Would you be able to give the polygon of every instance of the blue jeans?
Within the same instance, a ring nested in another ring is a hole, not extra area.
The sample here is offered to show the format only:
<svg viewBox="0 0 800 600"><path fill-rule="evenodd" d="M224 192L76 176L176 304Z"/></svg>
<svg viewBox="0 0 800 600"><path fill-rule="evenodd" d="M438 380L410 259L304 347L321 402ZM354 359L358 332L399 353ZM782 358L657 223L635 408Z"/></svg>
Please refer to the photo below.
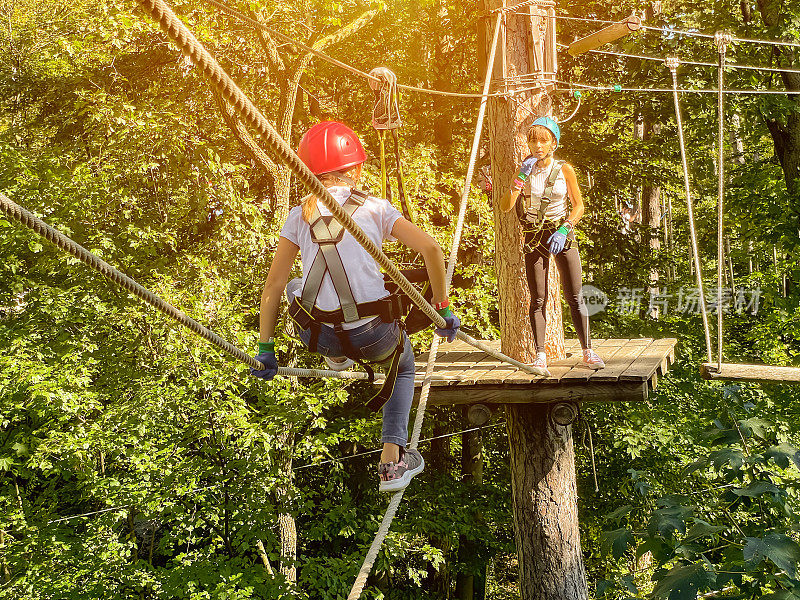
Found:
<svg viewBox="0 0 800 600"><path fill-rule="evenodd" d="M397 346L401 335L404 342L404 349L399 361L397 379L390 398L383 408L382 442L396 444L405 448L408 438L408 422L414 391L415 368L413 351L408 337L396 322L386 323L379 318L375 319L357 328L342 331L349 338L352 345L359 354L359 358L367 362L385 359ZM341 342L332 327L323 325L319 335L316 352L324 356L333 357L341 357L345 355ZM308 329L299 332L299 336L304 345L309 346L312 331Z"/></svg>

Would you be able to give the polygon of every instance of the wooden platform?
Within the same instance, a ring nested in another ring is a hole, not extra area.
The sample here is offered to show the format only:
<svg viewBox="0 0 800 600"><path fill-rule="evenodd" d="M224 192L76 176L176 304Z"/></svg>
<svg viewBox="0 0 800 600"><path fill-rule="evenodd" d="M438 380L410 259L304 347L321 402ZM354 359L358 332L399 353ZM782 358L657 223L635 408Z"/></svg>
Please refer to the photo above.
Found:
<svg viewBox="0 0 800 600"><path fill-rule="evenodd" d="M549 364L551 377L535 376L519 370L459 341L449 344L442 344L436 362L429 401L433 405L444 405L478 403L518 403L572 401L643 401L657 385L659 378L665 375L674 359L675 339L636 338L632 339L601 339L593 341L593 347L606 363L606 368L596 371L583 367L581 349L576 339L566 340L567 359ZM416 356L417 376L417 395L422 383L427 357L427 353ZM488 341L490 346L500 349L500 341Z"/></svg>

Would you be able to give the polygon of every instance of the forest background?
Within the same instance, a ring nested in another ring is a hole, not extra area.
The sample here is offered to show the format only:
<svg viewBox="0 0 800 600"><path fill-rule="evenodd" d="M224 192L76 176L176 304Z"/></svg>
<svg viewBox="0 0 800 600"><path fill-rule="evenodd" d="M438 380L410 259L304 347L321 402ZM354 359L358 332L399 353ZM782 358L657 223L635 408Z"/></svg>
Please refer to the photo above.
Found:
<svg viewBox="0 0 800 600"><path fill-rule="evenodd" d="M299 598L332 599L346 596L385 507L374 477L375 455L354 456L377 446L380 421L362 406L366 387L331 381L255 381L246 370L39 238L0 218L0 598ZM699 315L676 302L695 287L671 94L586 91L575 117L565 125L560 156L577 166L588 209L579 229L585 281L605 292L610 304L592 319L595 337L678 336L677 363L646 404L584 406L575 431L582 543L592 596L607 598L799 598L797 528L800 406L796 387L708 384L696 372L705 355ZM131 1L1 0L0 15L0 190L235 344L255 352L259 295L285 212L302 194L212 92L196 71ZM726 313L726 356L731 360L797 365L800 348L797 185L800 126L797 95L727 96L727 226L732 286L759 300ZM457 435L422 445L430 467L411 487L365 592L365 598L412 599L453 597L466 575L485 576L485 598L518 598L506 439L500 411L483 431L484 482L461 481L461 438ZM453 91L479 89L478 31L483 19L479 3L440 0L241 2L235 6L293 37L308 42L363 70L388 65L403 83ZM307 126L323 118L343 119L361 133L370 155L377 156L377 136L369 125L372 97L366 82L248 28L202 3L179 1L173 7L294 146ZM449 248L478 101L408 92L402 95L402 146L408 190L420 224ZM775 1L615 3L560 1L558 12L617 21L635 10L647 10L650 24L733 32L742 37L800 40L800 3ZM471 284L452 293L457 312L472 335L485 339L498 336L491 197L475 184L457 269ZM716 272L715 95L681 95L705 280ZM670 87L669 71L658 62L591 54L575 59L560 51L560 80L622 87ZM635 53L715 62L713 41L651 32L628 37L613 48ZM738 43L728 50L733 63L799 67L794 48ZM728 69L729 87L800 90L800 75ZM431 409L423 437L440 436L466 428L461 410ZM280 363L317 367L319 363L284 335L279 342ZM715 87L715 69L683 66L678 75L684 87ZM600 28L597 23L557 20L562 43ZM642 207L643 222L624 233L619 211L626 201ZM557 114L571 113L576 101L564 92L553 95ZM371 159L367 171L372 189L378 189L378 161ZM648 299L657 284L660 302L652 311ZM415 338L418 350L430 342L426 333ZM391 248L400 263L410 257Z"/></svg>

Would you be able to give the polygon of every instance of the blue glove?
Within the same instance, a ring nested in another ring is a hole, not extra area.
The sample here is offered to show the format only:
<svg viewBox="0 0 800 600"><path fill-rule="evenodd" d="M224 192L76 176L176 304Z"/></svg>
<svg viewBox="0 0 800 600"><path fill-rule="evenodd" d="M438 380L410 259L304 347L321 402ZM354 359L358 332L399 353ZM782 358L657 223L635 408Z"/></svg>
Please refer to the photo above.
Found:
<svg viewBox="0 0 800 600"><path fill-rule="evenodd" d="M523 161L519 168L519 174L527 176L530 175L533 170L533 166L535 165L537 160L535 156L530 156Z"/></svg>
<svg viewBox="0 0 800 600"><path fill-rule="evenodd" d="M444 319L446 323L446 328L436 328L435 333L441 337L446 338L448 342L453 342L456 338L458 330L461 325L459 318L454 314L453 314L449 306L437 311Z"/></svg>
<svg viewBox="0 0 800 600"><path fill-rule="evenodd" d="M250 374L254 376L268 381L273 379L277 373L278 367L277 360L274 351L274 344L272 350L264 349L260 343L260 353L253 358L261 363L265 368L261 370L250 369Z"/></svg>
<svg viewBox="0 0 800 600"><path fill-rule="evenodd" d="M548 241L549 251L554 255L562 252L566 243L568 230L565 226L561 226L549 237Z"/></svg>

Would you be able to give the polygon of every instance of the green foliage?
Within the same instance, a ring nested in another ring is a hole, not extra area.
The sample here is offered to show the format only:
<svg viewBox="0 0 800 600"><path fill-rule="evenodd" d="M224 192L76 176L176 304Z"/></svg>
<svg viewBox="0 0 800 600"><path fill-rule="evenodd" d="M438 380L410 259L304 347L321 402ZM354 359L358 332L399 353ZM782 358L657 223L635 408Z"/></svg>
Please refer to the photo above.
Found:
<svg viewBox="0 0 800 600"><path fill-rule="evenodd" d="M370 385L327 382L255 381L240 367L34 235L0 218L0 598L32 600L47 598L331 598L346 596L387 503L374 485L374 455L355 456L378 445L380 420L362 406ZM590 92L564 134L561 156L577 166L588 210L579 227L586 278L613 299L609 310L593 317L594 337L679 336L678 362L646 405L584 407L584 423L592 423L600 492L590 493L590 456L578 443L581 532L589 579L598 597L690 599L700 594L785 600L799 598L797 530L800 400L797 391L772 386L727 388L699 380L694 365L704 358L700 316L670 311L655 320L613 305L622 288L647 287L649 272L675 266L676 278L660 282L672 294L693 285L686 242L688 230L670 96ZM199 74L128 1L19 0L0 2L4 24L0 36L0 190L241 348L255 348L258 298L281 224L273 221L277 185L236 141ZM484 432L484 483L461 482L460 437L440 439L424 449L430 465L408 493L363 597L398 600L448 596L459 575L489 573L489 598L517 598L506 439L499 418ZM728 167L727 224L737 285L762 291L759 312L726 315L726 354L738 360L796 364L800 351L796 205L766 123L786 125L797 109L792 97L728 98L728 111L739 113L748 161ZM460 91L477 89L478 2L325 2L237 2L298 39L315 42L369 9L377 11L369 26L331 46L330 52L363 70L389 64L404 83ZM450 247L477 103L408 93L402 96L405 185L421 226ZM286 90L255 32L197 3L176 2L174 7L272 121L285 117ZM472 189L453 302L471 335L492 339L499 334L491 200ZM377 156L378 140L369 127L371 92L348 74L315 59L301 76L297 108L289 119L293 145L310 122L329 116L345 120L362 132L370 155ZM707 96L683 94L682 101L703 264L715 268L715 111ZM740 23L738 3L669 2L654 22L733 30L743 37L791 37L797 33L796 6L785 6L776 25ZM653 251L635 235L621 235L615 204L654 183L673 200L676 246ZM560 58L560 75L577 82L669 86L661 64L592 55ZM624 38L616 48L636 53L708 59L706 47L676 36L641 35ZM615 20L639 5L568 1L558 11ZM463 429L463 415L444 410L430 414L423 437ZM793 58L737 43L730 60L752 65ZM277 348L282 364L321 365L284 335ZM769 75L731 70L729 87L771 85ZM711 87L713 72L683 68L679 75L686 86ZM637 113L663 126L644 141L630 135ZM593 31L595 23L559 22L561 41ZM297 557L281 555L290 522L297 528ZM379 161L368 161L367 182L377 190ZM293 47L278 47L289 66L303 58ZM389 254L404 265L415 258L390 246ZM425 332L413 340L420 350L429 342ZM574 106L555 93L558 110Z"/></svg>

